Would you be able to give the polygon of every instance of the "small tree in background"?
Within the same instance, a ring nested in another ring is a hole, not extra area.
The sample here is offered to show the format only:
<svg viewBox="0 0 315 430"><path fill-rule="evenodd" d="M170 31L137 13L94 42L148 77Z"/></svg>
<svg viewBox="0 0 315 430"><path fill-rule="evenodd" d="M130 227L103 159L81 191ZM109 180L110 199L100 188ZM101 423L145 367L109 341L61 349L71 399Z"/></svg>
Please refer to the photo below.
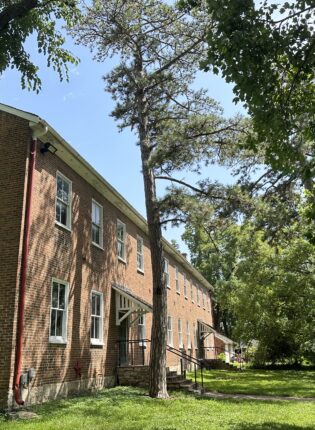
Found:
<svg viewBox="0 0 315 430"><path fill-rule="evenodd" d="M160 212L155 183L155 179L172 180L171 174L196 162L194 168L198 170L198 162L204 159L212 159L231 144L238 135L239 118L226 120L222 117L220 107L203 91L194 91L191 87L200 62L205 56L205 29L210 23L201 10L195 15L189 17L166 2L154 0L136 0L132 1L116 0L100 1L94 0L92 7L85 7L85 15L82 21L72 32L76 37L78 42L95 50L95 60L102 62L111 56L118 60L118 65L105 77L106 87L117 104L111 115L119 122L119 128L130 128L136 132L141 154L153 278L153 313L150 366L151 371L150 392L151 397L167 397L166 376L167 304L167 291L163 271L163 253Z"/></svg>

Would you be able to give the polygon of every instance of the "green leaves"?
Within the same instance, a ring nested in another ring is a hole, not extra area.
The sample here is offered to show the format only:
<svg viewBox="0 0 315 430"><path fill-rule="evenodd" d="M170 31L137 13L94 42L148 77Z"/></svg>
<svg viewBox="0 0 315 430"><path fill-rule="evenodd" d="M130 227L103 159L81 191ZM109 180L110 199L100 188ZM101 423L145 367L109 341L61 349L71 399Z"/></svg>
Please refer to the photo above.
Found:
<svg viewBox="0 0 315 430"><path fill-rule="evenodd" d="M236 219L219 216L213 204L202 212L199 206L195 213L191 212L187 220L184 238L189 247L193 263L214 286L217 315L231 337L246 342L257 340L259 345L256 354L256 359L261 362L272 361L301 361L304 356L315 361L314 329L310 322L315 318L315 248L307 239L306 234L309 230L305 220L305 213L308 209L307 203L298 194L294 194L285 202L273 197L266 199L260 197L254 199L251 215Z"/></svg>
<svg viewBox="0 0 315 430"><path fill-rule="evenodd" d="M37 41L38 51L47 57L47 66L52 67L58 73L60 80L68 79L68 63L77 64L78 60L68 51L63 48L65 39L56 28L58 20L63 21L66 25L71 26L74 22L79 20L80 14L76 1L25 1L0 1L0 75L8 67L17 69L21 74L21 86L30 90L39 91L41 87L41 80L38 74L38 67L34 64L25 49L24 43L29 36L35 33Z"/></svg>
<svg viewBox="0 0 315 430"><path fill-rule="evenodd" d="M212 19L212 25L208 27L208 59L202 63L203 70L211 70L215 73L221 72L226 81L233 83L235 96L234 101L243 103L253 119L253 126L257 137L256 141L251 139L249 143L253 148L263 142L267 142L266 151L266 160L273 169L296 174L303 182L305 178L305 164L311 163L310 158L315 156L314 140L315 90L315 40L314 36L315 6L313 1L293 1L281 3L263 2L259 5L250 0L246 1L206 0L209 15ZM187 7L203 7L203 1L181 1Z"/></svg>

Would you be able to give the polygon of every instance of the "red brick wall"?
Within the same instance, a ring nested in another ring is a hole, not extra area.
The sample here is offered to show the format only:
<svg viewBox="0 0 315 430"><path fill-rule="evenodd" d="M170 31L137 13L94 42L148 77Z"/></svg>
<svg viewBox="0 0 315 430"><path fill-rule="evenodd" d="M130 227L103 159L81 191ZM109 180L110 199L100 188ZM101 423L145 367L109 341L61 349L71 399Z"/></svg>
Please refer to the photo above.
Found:
<svg viewBox="0 0 315 430"><path fill-rule="evenodd" d="M30 132L27 122L0 111L0 292L1 296L0 305L0 407L6 407L9 386L12 386L12 377L15 341L15 322L17 303L17 279L21 239L23 203L25 180L27 150L30 139Z"/></svg>
<svg viewBox="0 0 315 430"><path fill-rule="evenodd" d="M117 363L117 346L118 332L115 322L115 298L111 288L113 284L123 285L148 302L152 301L152 278L150 264L150 252L147 238L137 227L58 157L49 153L42 155L38 148L34 185L28 278L27 283L25 330L23 362L23 369L35 368L36 376L33 385L39 385L73 380L77 377L73 368L78 361L82 371L82 378L114 375ZM208 304L203 308L201 294L199 307L196 302L196 292L194 286L194 303L190 297L190 274L186 272L188 297L184 298L182 269L171 257L165 256L169 259L170 285L168 292L168 314L173 317L173 345L178 349L178 318L182 318L183 338L186 347L186 320L190 322L191 343L194 343L193 324L199 319L212 324L212 316ZM16 147L11 152L19 154L19 168L16 177L11 175L12 183L6 179L8 191L4 200L8 208L18 216L14 223L15 235L10 234L11 254L7 256L7 261L16 260L10 271L11 280L10 293L15 287L15 281L20 237L23 184L25 165L22 161L25 157L25 150ZM67 324L67 345L58 345L49 343L50 309L51 301L51 283L53 277L69 282L69 300ZM55 224L56 171L59 171L72 181L72 225L71 232ZM90 304L91 290L103 292L104 298L104 347L94 347L90 346ZM104 251L91 244L91 204L92 198L103 206L104 236L103 241ZM126 264L118 261L116 254L116 225L117 217L126 224L127 241L126 254ZM137 234L144 238L144 274L138 272L136 266L136 246ZM29 137L24 129L27 123L12 117L6 119L6 126L11 132L17 127L24 131L21 148L25 148ZM180 295L175 290L175 264L179 266ZM150 338L151 314L146 314L146 337ZM176 366L179 361L178 357L168 354L168 366ZM3 386L7 385L8 370L4 369L3 374L6 378ZM12 192L16 193L16 200L11 201ZM13 318L13 302L9 314ZM10 145L14 144L15 139L10 137ZM5 237L6 228L0 236ZM12 301L13 297L9 294L8 300ZM11 156L12 163L18 163ZM8 170L14 170L12 164Z"/></svg>

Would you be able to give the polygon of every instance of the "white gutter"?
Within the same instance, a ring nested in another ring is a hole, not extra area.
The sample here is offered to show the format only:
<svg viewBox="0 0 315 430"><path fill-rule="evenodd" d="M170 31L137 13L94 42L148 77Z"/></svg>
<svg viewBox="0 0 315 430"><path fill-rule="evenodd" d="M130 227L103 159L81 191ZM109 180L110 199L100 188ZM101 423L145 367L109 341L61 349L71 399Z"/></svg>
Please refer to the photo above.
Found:
<svg viewBox="0 0 315 430"><path fill-rule="evenodd" d="M146 219L111 185L60 135L57 131L44 120L38 116L31 113L20 110L4 104L0 104L0 110L22 118L28 121L31 128L34 128L34 124L40 124L46 129L47 126L48 131L42 141L44 143L48 142L54 144L57 148L56 155L60 158L96 189L109 201L120 210L148 236L148 228ZM175 249L165 238L162 238L164 250L169 254L189 272L193 275L196 280L211 292L213 292L213 287L186 259L182 254Z"/></svg>

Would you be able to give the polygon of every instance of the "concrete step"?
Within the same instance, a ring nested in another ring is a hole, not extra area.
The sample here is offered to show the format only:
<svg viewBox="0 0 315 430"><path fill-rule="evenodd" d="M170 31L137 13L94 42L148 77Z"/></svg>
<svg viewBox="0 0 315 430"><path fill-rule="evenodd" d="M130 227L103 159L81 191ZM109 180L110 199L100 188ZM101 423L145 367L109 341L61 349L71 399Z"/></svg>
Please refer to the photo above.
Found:
<svg viewBox="0 0 315 430"><path fill-rule="evenodd" d="M169 377L170 375L170 377L178 375L177 371L167 371L167 377Z"/></svg>
<svg viewBox="0 0 315 430"><path fill-rule="evenodd" d="M179 380L186 379L181 375L174 375L172 376L168 376L167 379L168 382L175 382Z"/></svg>
<svg viewBox="0 0 315 430"><path fill-rule="evenodd" d="M167 383L167 387L170 389L187 389L193 385L193 381L192 380L180 379L180 380L169 382Z"/></svg>

